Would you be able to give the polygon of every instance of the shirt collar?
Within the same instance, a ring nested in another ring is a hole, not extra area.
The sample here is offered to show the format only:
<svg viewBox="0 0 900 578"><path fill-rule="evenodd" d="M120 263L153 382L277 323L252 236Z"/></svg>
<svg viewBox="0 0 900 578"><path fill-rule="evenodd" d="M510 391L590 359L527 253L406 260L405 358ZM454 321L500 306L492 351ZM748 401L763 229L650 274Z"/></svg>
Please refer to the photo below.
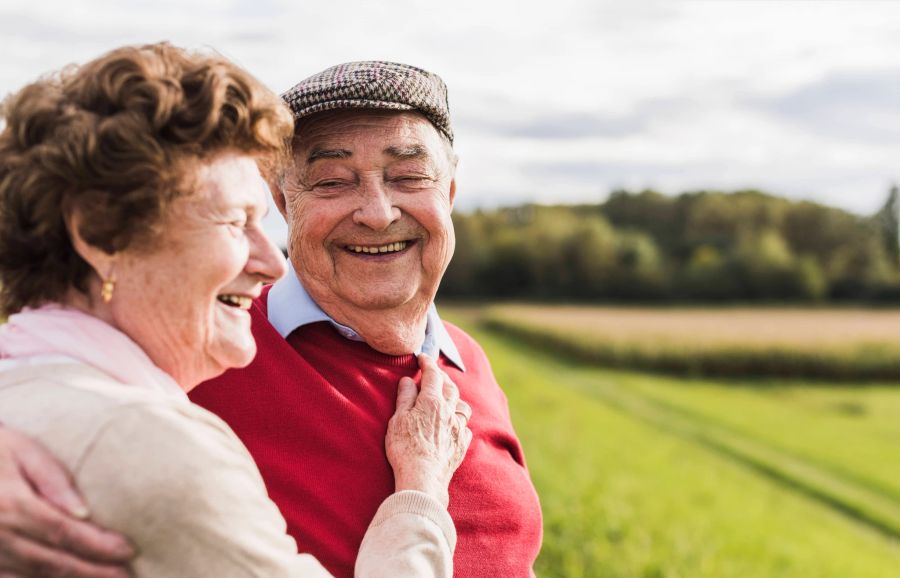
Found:
<svg viewBox="0 0 900 578"><path fill-rule="evenodd" d="M267 304L269 321L284 339L298 328L308 324L325 321L330 322L341 335L348 339L356 341L365 341L354 329L334 321L311 297L301 283L289 260L287 274L280 280L274 284L268 295ZM462 371L466 370L457 349L438 314L433 302L428 309L424 342L416 353L425 353L436 359L441 352Z"/></svg>

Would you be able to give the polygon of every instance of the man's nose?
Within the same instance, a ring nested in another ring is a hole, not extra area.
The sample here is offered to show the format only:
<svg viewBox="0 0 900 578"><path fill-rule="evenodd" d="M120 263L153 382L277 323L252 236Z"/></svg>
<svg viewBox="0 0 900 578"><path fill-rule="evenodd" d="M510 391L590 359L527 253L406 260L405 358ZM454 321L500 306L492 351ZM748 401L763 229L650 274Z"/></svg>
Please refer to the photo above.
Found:
<svg viewBox="0 0 900 578"><path fill-rule="evenodd" d="M287 270L286 261L281 251L266 235L260 227L249 233L250 253L246 269L247 273L260 277L263 283L272 283L283 277Z"/></svg>
<svg viewBox="0 0 900 578"><path fill-rule="evenodd" d="M393 205L392 197L381 179L372 179L362 183L359 196L360 205L353 214L354 224L362 225L376 231L381 231L386 229L394 222L400 219L401 215L400 209Z"/></svg>

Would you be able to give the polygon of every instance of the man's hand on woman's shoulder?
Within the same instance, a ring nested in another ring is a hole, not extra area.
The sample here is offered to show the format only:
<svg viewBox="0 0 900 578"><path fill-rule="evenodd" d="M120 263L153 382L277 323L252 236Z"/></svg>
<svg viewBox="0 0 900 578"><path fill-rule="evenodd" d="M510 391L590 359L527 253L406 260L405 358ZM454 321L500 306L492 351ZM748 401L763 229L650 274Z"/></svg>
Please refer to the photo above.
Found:
<svg viewBox="0 0 900 578"><path fill-rule="evenodd" d="M123 578L131 575L126 565L134 554L128 542L118 534L106 531L90 523L88 509L74 487L68 472L42 445L24 435L0 425L0 578Z"/></svg>

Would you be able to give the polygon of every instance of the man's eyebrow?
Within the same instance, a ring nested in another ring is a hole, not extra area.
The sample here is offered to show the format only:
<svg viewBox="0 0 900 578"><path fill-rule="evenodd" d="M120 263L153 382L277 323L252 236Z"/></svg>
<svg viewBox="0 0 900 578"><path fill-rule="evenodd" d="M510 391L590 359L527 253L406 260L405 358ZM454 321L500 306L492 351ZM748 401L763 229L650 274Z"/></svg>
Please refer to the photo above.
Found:
<svg viewBox="0 0 900 578"><path fill-rule="evenodd" d="M409 159L424 158L429 156L428 150L425 146L418 144L411 145L399 147L397 146L391 146L385 149L384 153L398 159Z"/></svg>
<svg viewBox="0 0 900 578"><path fill-rule="evenodd" d="M324 159L342 159L351 157L352 155L351 151L344 149L331 149L315 148L308 154L307 163L311 163L317 160Z"/></svg>

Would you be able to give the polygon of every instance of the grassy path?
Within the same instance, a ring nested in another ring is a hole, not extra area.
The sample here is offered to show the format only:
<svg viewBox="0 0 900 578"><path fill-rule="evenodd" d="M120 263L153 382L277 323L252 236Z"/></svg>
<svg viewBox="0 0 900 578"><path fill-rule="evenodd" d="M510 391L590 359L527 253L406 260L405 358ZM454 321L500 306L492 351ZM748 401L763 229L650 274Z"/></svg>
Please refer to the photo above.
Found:
<svg viewBox="0 0 900 578"><path fill-rule="evenodd" d="M710 418L690 407L689 402L666 403L628 387L628 382L636 379L633 375L620 373L600 378L589 370L580 373L569 382L570 386L590 396L596 396L609 404L662 430L706 447L827 504L893 538L900 539L900 503L891 496L838 473L831 469L779 449L756 437L720 424L728 420ZM746 407L731 407L730 411L739 415L754 415ZM869 464L872 470L881 462ZM677 389L668 384L670 390Z"/></svg>
<svg viewBox="0 0 900 578"><path fill-rule="evenodd" d="M724 457L722 450L702 441L712 426L671 409L648 395L602 387L603 382L614 383L625 374L577 366L476 328L465 317L456 317L485 347L508 394L515 423L526 449L532 474L541 496L545 517L545 545L538 563L539 576L657 578L883 578L894 577L900 564L899 543L769 476L762 476L743 461Z"/></svg>
<svg viewBox="0 0 900 578"><path fill-rule="evenodd" d="M900 532L900 389L895 386L812 387L794 382L773 381L749 385L731 384L726 386L705 380L679 380L674 387L671 381L642 378L638 373L615 375L617 386L647 398L660 405L733 435L751 439L771 449L788 461L801 462L816 470L824 477L843 480L859 489L861 493L884 496L889 502L880 508L883 513L894 511L894 529Z"/></svg>

